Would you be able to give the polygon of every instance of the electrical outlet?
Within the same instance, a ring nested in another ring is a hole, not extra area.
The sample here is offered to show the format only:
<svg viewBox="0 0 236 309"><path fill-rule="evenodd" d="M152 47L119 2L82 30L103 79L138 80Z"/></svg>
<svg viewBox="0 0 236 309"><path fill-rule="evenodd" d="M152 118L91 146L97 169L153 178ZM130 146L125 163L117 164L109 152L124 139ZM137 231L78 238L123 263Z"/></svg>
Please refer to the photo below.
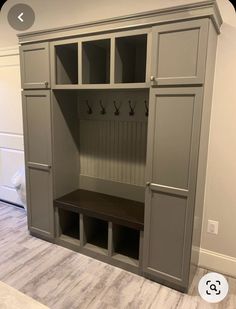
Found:
<svg viewBox="0 0 236 309"><path fill-rule="evenodd" d="M218 233L218 229L219 223L218 221L208 220L207 232L213 234L217 235Z"/></svg>

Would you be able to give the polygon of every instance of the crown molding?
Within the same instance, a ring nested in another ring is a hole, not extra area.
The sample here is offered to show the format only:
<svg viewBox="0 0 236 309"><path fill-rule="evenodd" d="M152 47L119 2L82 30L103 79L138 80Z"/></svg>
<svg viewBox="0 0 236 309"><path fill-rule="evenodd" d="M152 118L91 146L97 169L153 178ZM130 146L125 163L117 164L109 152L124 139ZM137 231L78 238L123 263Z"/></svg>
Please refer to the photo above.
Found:
<svg viewBox="0 0 236 309"><path fill-rule="evenodd" d="M220 27L223 22L216 0L208 0L205 1L156 10L118 17L89 22L68 26L49 29L30 32L22 33L18 34L20 44L24 44L32 42L37 42L58 39L63 39L69 37L91 35L121 30L128 30L154 26L160 24L202 18L211 18L217 32L220 33Z"/></svg>

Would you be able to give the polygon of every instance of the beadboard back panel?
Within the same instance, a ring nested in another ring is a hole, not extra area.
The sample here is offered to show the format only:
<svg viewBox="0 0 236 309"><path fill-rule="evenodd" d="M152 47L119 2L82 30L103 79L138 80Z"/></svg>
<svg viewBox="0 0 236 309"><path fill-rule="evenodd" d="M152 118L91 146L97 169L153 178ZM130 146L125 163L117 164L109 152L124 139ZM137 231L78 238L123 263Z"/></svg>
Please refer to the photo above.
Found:
<svg viewBox="0 0 236 309"><path fill-rule="evenodd" d="M79 120L80 142L80 174L86 176L128 184L139 186L144 186L145 180L145 171L146 157L148 106L147 107L148 98L148 94L147 90L127 91L125 94L118 91L112 91L96 92L96 94L87 93L79 94Z"/></svg>
<svg viewBox="0 0 236 309"><path fill-rule="evenodd" d="M83 175L114 181L142 186L144 185L146 154L147 124L144 122L136 122L120 121L80 120L80 173Z"/></svg>

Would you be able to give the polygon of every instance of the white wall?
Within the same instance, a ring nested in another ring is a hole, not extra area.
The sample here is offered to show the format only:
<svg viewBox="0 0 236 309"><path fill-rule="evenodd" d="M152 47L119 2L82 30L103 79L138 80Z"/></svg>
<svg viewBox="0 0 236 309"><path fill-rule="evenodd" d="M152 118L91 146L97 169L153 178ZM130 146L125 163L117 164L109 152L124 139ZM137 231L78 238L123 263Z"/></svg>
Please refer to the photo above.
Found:
<svg viewBox="0 0 236 309"><path fill-rule="evenodd" d="M21 102L20 76L19 55L19 51L17 47L12 48L1 48L0 51L0 198L4 200L19 204L22 204L13 186L11 179L12 177L21 166L24 166L23 139L22 119Z"/></svg>
<svg viewBox="0 0 236 309"><path fill-rule="evenodd" d="M236 81L236 15L230 4L226 2L224 6L222 0L221 5L222 15L224 20L218 42L213 99L208 156L207 179L206 177L204 223L203 225L201 246L202 248L200 264L211 268L216 269L236 275L236 244L235 240L236 230L236 132L236 93L235 89ZM219 221L219 231L218 235L214 235L207 233L207 223L208 219Z"/></svg>
<svg viewBox="0 0 236 309"><path fill-rule="evenodd" d="M236 128L236 123L235 119L236 111L236 93L235 89L236 81L236 22L235 11L229 1L225 0L218 1L224 22L218 44L213 102L211 122L206 187L204 220L202 238L202 248L200 264L224 272L228 272L236 276L236 246L235 242L236 228L236 198L235 191L236 175L236 140L235 136ZM162 8L186 3L201 2L201 0L121 0L117 1L107 0L92 0L88 1L82 0L70 0L66 2L63 0L22 0L21 3L28 3L34 10L36 14L36 20L34 25L31 30L36 30L72 24L128 14ZM0 20L0 46L12 45L17 43L16 32L9 27L6 20L7 11L15 3L19 2L16 0L8 0L2 11L2 17ZM206 233L206 224L208 219L219 220L219 234L216 236Z"/></svg>

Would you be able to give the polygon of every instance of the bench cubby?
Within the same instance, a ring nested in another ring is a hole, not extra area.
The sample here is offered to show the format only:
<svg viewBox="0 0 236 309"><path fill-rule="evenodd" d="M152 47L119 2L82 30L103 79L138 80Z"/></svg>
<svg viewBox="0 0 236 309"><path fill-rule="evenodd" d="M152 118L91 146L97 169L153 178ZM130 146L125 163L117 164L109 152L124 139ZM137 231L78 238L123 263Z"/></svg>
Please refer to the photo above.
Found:
<svg viewBox="0 0 236 309"><path fill-rule="evenodd" d="M62 239L71 242L79 244L80 238L80 218L79 214L74 212L59 208L58 210L59 226L58 225L59 234L58 236Z"/></svg>
<svg viewBox="0 0 236 309"><path fill-rule="evenodd" d="M103 254L107 255L108 253L108 222L94 217L83 216L84 234L84 247L93 251Z"/></svg>
<svg viewBox="0 0 236 309"><path fill-rule="evenodd" d="M135 266L138 266L139 258L140 236L140 231L135 229L129 228L130 227L114 224L113 225L112 230L112 234L113 252L112 254L113 258L117 259L123 262L128 263Z"/></svg>

